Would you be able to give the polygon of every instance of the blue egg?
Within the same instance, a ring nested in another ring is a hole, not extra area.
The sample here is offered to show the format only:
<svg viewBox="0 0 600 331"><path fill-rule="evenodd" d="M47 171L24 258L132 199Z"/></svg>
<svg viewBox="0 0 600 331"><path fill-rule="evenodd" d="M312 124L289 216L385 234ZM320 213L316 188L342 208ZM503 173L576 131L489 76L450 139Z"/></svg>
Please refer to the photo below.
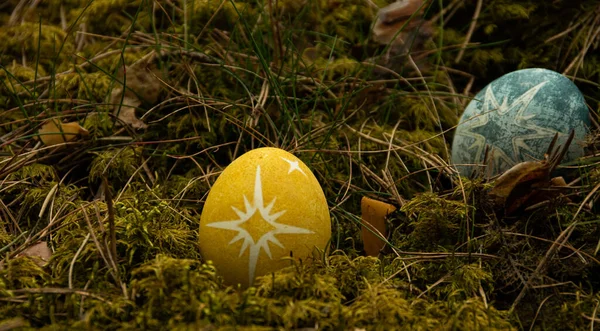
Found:
<svg viewBox="0 0 600 331"><path fill-rule="evenodd" d="M582 141L589 132L590 122L589 114L583 95L572 81L557 72L545 69L534 68L515 71L496 79L479 92L466 108L456 130L452 146L452 162L463 176L469 176L474 169L472 165L483 163L486 146L489 146L488 174L493 175L504 172L516 164L525 161L541 160L555 134L559 133L558 144L563 144L572 130L575 130L575 137L563 161L568 162L583 156L584 152Z"/></svg>

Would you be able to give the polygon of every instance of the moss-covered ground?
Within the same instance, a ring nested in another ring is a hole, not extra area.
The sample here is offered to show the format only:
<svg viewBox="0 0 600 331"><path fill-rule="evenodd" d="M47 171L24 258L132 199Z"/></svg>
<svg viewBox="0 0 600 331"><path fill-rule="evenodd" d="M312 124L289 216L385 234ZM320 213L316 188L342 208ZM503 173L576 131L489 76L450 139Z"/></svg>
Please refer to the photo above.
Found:
<svg viewBox="0 0 600 331"><path fill-rule="evenodd" d="M372 27L378 11L392 0L132 0L7 0L0 3L0 329L183 330L507 330L511 329L586 330L600 329L600 221L597 204L600 173L596 119L600 108L600 6L596 0L447 0L425 1L423 14L417 12L408 21L424 19L416 26L405 23L403 32L416 36L414 44L391 47L374 42ZM562 173L571 187L548 204L530 205L511 216L494 207L488 195L494 181L457 176L448 161L454 129L467 103L490 81L514 70L534 67L553 69L571 78L584 94L594 123L584 158ZM250 149L265 146L280 147L298 156L311 168L326 194L332 220L332 241L316 261L297 261L295 265L257 280L254 287L243 289L223 284L217 268L203 258L197 244L200 214L211 184L231 161ZM365 256L361 239L360 200L365 195L399 207L388 219L389 241L379 258ZM43 142L49 120L80 125L71 136L66 125L57 145Z"/></svg>

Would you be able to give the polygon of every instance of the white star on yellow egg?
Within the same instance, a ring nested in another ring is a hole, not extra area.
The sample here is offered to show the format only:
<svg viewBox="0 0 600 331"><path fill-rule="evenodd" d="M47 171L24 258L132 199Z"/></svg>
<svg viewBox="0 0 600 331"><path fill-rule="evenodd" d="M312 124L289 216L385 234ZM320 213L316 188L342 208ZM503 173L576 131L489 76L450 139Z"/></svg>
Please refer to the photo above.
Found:
<svg viewBox="0 0 600 331"><path fill-rule="evenodd" d="M326 248L331 236L331 222L327 201L318 181L308 167L298 158L282 149L266 147L249 151L235 160L225 168L213 185L204 204L200 221L199 240L199 248L204 260L213 262L219 274L227 284L245 287L252 285L257 277L266 275L293 264L293 260L301 260L303 264L309 262Z"/></svg>
<svg viewBox="0 0 600 331"><path fill-rule="evenodd" d="M228 221L216 222L206 225L210 227L224 229L239 232L229 243L230 245L242 239L245 239L238 255L241 257L246 250L250 247L249 260L249 282L251 283L254 278L261 247L271 260L272 256L269 246L269 241L284 249L284 245L274 236L277 234L287 233L288 234L309 234L314 232L312 231L298 227L278 223L275 221L287 211L283 210L271 215L276 199L275 197L267 206L264 205L260 169L257 165L255 181L253 202L252 205L244 194L245 213L233 206L231 206L240 219ZM255 214L271 226L272 230L266 232L255 241L251 234L245 229L240 226L249 221Z"/></svg>
<svg viewBox="0 0 600 331"><path fill-rule="evenodd" d="M282 157L280 158L289 163L290 167L288 171L288 174L292 173L293 171L297 171L301 172L305 177L306 175L299 165L299 161L292 161Z"/></svg>

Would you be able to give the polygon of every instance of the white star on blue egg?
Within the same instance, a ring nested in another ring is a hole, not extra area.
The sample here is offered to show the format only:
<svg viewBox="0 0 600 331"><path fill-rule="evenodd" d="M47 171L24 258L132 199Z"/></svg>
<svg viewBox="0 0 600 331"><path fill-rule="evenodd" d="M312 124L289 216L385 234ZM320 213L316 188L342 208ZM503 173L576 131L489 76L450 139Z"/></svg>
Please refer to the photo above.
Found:
<svg viewBox="0 0 600 331"><path fill-rule="evenodd" d="M584 152L581 142L589 132L590 121L588 109L583 96L575 84L565 76L550 70L538 68L532 68L511 72L495 80L482 89L469 104L462 115L452 143L452 162L461 175L469 176L474 169L473 165L481 165L483 161L486 145L489 149L487 168L483 173L492 176L503 172L520 162L542 159L554 135L558 133L558 145L564 143L570 132L575 130L575 138L563 160L567 162L582 156Z"/></svg>
<svg viewBox="0 0 600 331"><path fill-rule="evenodd" d="M548 138L551 139L557 131L538 126L531 120L535 115L527 115L526 112L531 101L539 91L547 82L543 82L528 90L509 104L506 97L499 103L491 86L486 89L483 105L483 112L472 120L466 122L459 134L473 138L475 142L467 149L474 150L476 159L482 159L486 144L490 146L491 164L495 169L514 165L522 153L530 154L534 152L528 144L529 140ZM505 141L511 140L510 145Z"/></svg>

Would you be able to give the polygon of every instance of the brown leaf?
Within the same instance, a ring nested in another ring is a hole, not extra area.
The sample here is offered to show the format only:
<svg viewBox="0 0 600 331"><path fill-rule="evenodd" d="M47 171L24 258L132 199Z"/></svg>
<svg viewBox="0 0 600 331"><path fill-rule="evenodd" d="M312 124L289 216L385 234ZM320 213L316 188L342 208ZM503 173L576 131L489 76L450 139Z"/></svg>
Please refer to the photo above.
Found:
<svg viewBox="0 0 600 331"><path fill-rule="evenodd" d="M110 102L116 105L114 107L115 114L121 122L129 125L135 129L143 129L147 128L147 124L145 124L142 120L138 119L135 113L137 107L141 105L141 101L137 97L129 95L125 95L123 98L121 108L118 107L118 103L121 102L121 98L120 94L122 93L122 89L115 89L112 93L112 99L115 100Z"/></svg>
<svg viewBox="0 0 600 331"><path fill-rule="evenodd" d="M75 140L78 135L84 136L88 136L89 134L88 130L80 126L78 122L63 123L58 119L50 119L42 125L38 131L39 138L46 146L50 146Z"/></svg>
<svg viewBox="0 0 600 331"><path fill-rule="evenodd" d="M19 254L19 256L26 256L31 257L33 261L41 267L43 267L48 262L52 255L52 253L46 241L42 241L38 243L29 247Z"/></svg>
<svg viewBox="0 0 600 331"><path fill-rule="evenodd" d="M364 245L365 252L370 256L377 256L386 243L379 237L383 236L385 238L387 234L385 219L391 213L396 210L396 207L387 203L365 197L363 197L361 201L362 223L362 229L361 233Z"/></svg>
<svg viewBox="0 0 600 331"><path fill-rule="evenodd" d="M378 13L378 18L381 22L385 24L389 24L403 20L407 20L414 14L418 11L420 15L424 10L425 6L423 6L423 0L406 0L404 1L399 1L392 3L385 7L380 9Z"/></svg>
<svg viewBox="0 0 600 331"><path fill-rule="evenodd" d="M573 139L574 135L574 131L572 131L563 147L554 148L558 138L558 132L549 146L544 160L540 161L528 161L517 164L497 178L494 185L489 194L498 208L505 208L505 214L511 214L523 206L527 203L532 203L540 197L544 197L544 193L549 187L555 183L567 185L564 180L556 179L551 179L551 174L563 158ZM556 194L550 196L556 196Z"/></svg>
<svg viewBox="0 0 600 331"><path fill-rule="evenodd" d="M550 180L550 184L547 188L543 189L538 189L527 201L527 206L532 206L545 201L551 200L558 197L564 192L565 192L565 188L569 187L563 177L555 177ZM570 201L569 197L564 197L564 201Z"/></svg>
<svg viewBox="0 0 600 331"><path fill-rule="evenodd" d="M420 17L423 11L426 7L423 0L407 0L396 2L380 9L377 15L377 19L373 27L373 40L382 44L387 44L391 42L393 46L414 45L421 45L426 38L432 35L433 30L429 22L422 20Z"/></svg>
<svg viewBox="0 0 600 331"><path fill-rule="evenodd" d="M503 174L496 180L494 185L489 194L493 198L495 203L499 206L504 206L512 194L523 195L527 192L520 194L516 191L518 187L527 191L531 191L531 186L536 183L549 181L548 165L544 162L532 161L528 161L517 164Z"/></svg>
<svg viewBox="0 0 600 331"><path fill-rule="evenodd" d="M434 30L430 21L424 20L421 16L423 11L427 6L423 0L406 0L393 3L379 10L377 17L372 29L372 39L376 42L383 45L389 45L386 52L373 58L367 59L367 61L375 64L373 71L376 77L383 78L389 77L392 72L406 72L407 68L418 70L426 70L427 63L417 56L411 59L411 66L406 67L407 53L416 54L423 50L425 43L433 34Z"/></svg>
<svg viewBox="0 0 600 331"><path fill-rule="evenodd" d="M121 122L130 125L136 129L144 129L148 126L136 116L135 111L144 102L150 104L155 104L162 89L160 78L162 77L162 73L154 63L155 53L150 53L126 68L120 70L118 75L119 81L124 82L127 88L123 89L122 85L113 89L110 99L110 104L113 105L113 111L118 117Z"/></svg>

